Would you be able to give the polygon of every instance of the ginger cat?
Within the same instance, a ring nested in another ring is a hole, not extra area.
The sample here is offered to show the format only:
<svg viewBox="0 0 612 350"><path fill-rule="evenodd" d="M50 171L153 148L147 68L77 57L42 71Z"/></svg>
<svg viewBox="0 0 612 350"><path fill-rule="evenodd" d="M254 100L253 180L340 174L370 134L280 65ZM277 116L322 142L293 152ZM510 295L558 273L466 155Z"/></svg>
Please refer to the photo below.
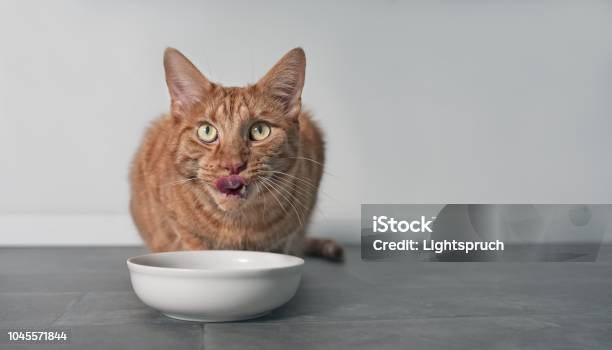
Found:
<svg viewBox="0 0 612 350"><path fill-rule="evenodd" d="M306 59L302 48L291 49L257 84L241 87L225 87L210 81L179 51L168 47L164 56L166 79L171 97L171 111L154 122L146 134L133 162L131 173L131 213L137 228L151 251L236 249L278 252L300 256L306 254L337 260L342 259L343 249L333 240L304 237L316 200L324 162L324 144L321 131L301 105L301 93L304 85Z"/></svg>

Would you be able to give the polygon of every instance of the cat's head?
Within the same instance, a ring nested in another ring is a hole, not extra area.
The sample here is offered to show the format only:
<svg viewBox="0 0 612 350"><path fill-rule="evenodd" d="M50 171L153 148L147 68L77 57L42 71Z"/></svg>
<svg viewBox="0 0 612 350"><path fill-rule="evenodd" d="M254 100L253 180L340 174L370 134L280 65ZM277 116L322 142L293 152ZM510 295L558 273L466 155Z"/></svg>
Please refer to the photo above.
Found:
<svg viewBox="0 0 612 350"><path fill-rule="evenodd" d="M301 108L301 96L305 75L305 54L301 48L293 49L284 56L256 84L243 87L224 87L210 81L179 51L169 48L164 54L164 63L166 78L172 101L171 114L173 125L175 165L180 174L187 179L195 179L194 184L210 195L221 210L236 209L254 198L264 185L256 182L259 177L269 177L278 172L287 172L295 161L299 145L299 116Z"/></svg>

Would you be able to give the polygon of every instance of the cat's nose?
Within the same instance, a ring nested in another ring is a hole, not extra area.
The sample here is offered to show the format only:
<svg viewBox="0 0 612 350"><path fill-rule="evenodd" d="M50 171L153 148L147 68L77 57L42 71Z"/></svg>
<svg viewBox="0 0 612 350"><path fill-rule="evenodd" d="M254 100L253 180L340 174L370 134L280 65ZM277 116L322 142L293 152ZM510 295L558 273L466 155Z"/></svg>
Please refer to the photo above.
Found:
<svg viewBox="0 0 612 350"><path fill-rule="evenodd" d="M230 175L237 175L241 172L246 169L246 162L225 162L221 165L224 169L229 171Z"/></svg>

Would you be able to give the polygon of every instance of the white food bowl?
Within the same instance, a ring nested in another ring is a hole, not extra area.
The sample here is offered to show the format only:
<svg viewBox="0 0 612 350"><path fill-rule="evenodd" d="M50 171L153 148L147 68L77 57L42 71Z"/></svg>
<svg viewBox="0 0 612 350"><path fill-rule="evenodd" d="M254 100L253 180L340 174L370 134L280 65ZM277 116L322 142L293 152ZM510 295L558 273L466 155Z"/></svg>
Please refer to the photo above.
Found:
<svg viewBox="0 0 612 350"><path fill-rule="evenodd" d="M130 258L127 262L133 288L136 294L144 303L170 317L183 320L205 322L218 322L243 320L262 316L289 301L297 291L301 278L301 273L304 260L293 256L265 252L220 250L212 251L186 251L149 254Z"/></svg>

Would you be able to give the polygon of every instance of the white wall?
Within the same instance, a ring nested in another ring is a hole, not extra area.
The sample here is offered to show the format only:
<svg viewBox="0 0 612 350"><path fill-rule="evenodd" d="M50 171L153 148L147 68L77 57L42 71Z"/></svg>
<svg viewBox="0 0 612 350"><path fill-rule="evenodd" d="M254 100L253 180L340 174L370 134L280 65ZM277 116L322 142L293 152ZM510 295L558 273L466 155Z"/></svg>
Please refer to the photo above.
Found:
<svg viewBox="0 0 612 350"><path fill-rule="evenodd" d="M212 79L231 85L256 81L284 52L298 45L306 49L308 64L304 99L324 126L329 144L328 175L325 180L315 231L358 240L359 204L365 202L444 203L448 202L535 203L612 203L612 136L612 9L609 2L587 1L494 2L476 1L409 2L405 1L282 1L170 2L0 1L0 244L118 244L139 242L127 215L128 192L127 169L146 124L167 109L169 103L160 60L165 46L180 48Z"/></svg>

